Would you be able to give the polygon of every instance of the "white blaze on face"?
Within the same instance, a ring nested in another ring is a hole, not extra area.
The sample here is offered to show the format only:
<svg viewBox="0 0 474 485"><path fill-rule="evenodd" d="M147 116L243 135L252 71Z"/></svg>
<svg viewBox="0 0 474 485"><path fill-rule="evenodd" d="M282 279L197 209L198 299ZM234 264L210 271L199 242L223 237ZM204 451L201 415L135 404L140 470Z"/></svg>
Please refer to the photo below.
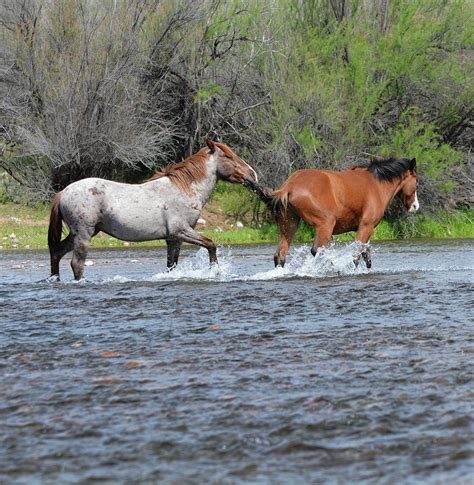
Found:
<svg viewBox="0 0 474 485"><path fill-rule="evenodd" d="M417 196L417 194L415 191L415 197L413 202L409 210L408 211L409 213L413 213L417 211L419 208L419 204Z"/></svg>
<svg viewBox="0 0 474 485"><path fill-rule="evenodd" d="M257 175L255 171L249 164L242 160L245 165L247 165L247 166L251 171L254 175L255 182L259 183L258 182L258 178Z"/></svg>
<svg viewBox="0 0 474 485"><path fill-rule="evenodd" d="M255 182L259 183L258 182L258 178L257 174L253 168L251 169L254 175Z"/></svg>

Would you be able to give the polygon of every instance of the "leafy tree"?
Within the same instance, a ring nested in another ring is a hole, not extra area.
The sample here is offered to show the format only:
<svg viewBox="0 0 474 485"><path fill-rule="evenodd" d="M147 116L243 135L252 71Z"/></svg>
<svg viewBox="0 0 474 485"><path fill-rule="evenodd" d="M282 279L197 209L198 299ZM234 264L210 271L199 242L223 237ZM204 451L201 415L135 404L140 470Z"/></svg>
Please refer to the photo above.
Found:
<svg viewBox="0 0 474 485"><path fill-rule="evenodd" d="M467 0L205 0L198 2L191 0L0 0L0 105L1 167L40 197L82 177L94 175L135 181L163 164L179 161L201 146L207 137L225 141L256 167L263 183L277 187L292 171L305 167L342 169L378 156L398 155L417 156L422 183L420 191L423 207L471 206L473 202L473 78L474 5Z"/></svg>
<svg viewBox="0 0 474 485"><path fill-rule="evenodd" d="M2 36L5 43L0 62L2 66L0 118L3 126L4 154L1 166L13 177L32 191L37 196L44 197L72 182L86 176L121 177L128 171L142 167L150 167L165 156L172 135L172 125L142 88L140 74L144 60L137 41L137 36L148 12L154 8L146 6L138 0L127 2L92 2L85 0L22 1L10 0L2 4Z"/></svg>

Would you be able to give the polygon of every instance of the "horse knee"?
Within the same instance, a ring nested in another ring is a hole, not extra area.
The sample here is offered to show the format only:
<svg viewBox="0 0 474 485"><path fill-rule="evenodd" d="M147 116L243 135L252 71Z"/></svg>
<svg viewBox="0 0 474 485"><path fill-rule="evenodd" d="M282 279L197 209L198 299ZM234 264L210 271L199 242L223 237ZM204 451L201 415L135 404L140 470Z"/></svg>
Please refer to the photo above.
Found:
<svg viewBox="0 0 474 485"><path fill-rule="evenodd" d="M81 260L86 258L89 246L89 245L88 241L83 241L74 245L74 256Z"/></svg>

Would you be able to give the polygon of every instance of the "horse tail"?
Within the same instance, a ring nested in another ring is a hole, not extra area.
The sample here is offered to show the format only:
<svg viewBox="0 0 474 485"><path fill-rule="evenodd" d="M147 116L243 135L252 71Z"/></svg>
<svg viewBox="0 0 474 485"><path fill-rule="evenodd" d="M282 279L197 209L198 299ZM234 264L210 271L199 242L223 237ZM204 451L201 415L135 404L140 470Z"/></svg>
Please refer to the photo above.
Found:
<svg viewBox="0 0 474 485"><path fill-rule="evenodd" d="M48 244L50 253L54 252L57 247L61 241L62 231L62 225L63 219L62 214L60 208L61 192L56 194L53 200L53 204L50 216L50 219L48 231Z"/></svg>
<svg viewBox="0 0 474 485"><path fill-rule="evenodd" d="M285 214L288 209L289 190L284 187L274 191L266 187L261 186L253 180L247 179L246 180L243 185L250 187L259 197L265 204L270 211L277 219L281 216Z"/></svg>
<svg viewBox="0 0 474 485"><path fill-rule="evenodd" d="M273 192L272 196L271 205L271 210L273 214L277 219L282 216L287 212L289 203L289 192L287 188L281 188Z"/></svg>
<svg viewBox="0 0 474 485"><path fill-rule="evenodd" d="M260 186L257 182L251 179L247 178L244 182L244 186L248 187L259 196L259 197L271 211L271 205L273 192L270 188Z"/></svg>

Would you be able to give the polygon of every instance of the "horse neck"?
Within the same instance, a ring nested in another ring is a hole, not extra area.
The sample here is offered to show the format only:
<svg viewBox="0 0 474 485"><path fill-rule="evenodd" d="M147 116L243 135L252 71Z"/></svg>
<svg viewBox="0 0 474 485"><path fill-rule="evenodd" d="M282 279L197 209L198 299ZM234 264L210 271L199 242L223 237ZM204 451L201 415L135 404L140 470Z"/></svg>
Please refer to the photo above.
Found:
<svg viewBox="0 0 474 485"><path fill-rule="evenodd" d="M206 164L207 172L206 177L200 180L193 181L191 185L192 191L194 197L201 207L205 205L209 199L216 186L217 182L217 162L212 155L208 160Z"/></svg>
<svg viewBox="0 0 474 485"><path fill-rule="evenodd" d="M400 191L402 187L402 177L397 177L390 181L378 181L380 195L384 203L385 209L396 196Z"/></svg>

